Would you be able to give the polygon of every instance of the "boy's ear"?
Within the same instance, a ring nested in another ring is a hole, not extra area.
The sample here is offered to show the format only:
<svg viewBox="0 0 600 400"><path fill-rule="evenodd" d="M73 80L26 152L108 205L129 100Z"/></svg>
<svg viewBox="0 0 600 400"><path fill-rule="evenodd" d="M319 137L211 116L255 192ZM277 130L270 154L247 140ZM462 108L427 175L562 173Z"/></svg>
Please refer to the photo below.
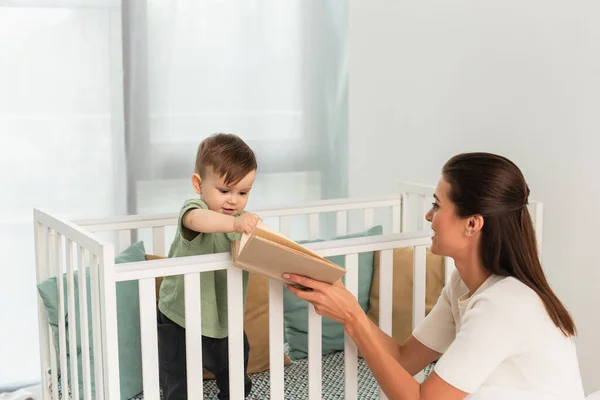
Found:
<svg viewBox="0 0 600 400"><path fill-rule="evenodd" d="M194 173L191 178L193 188L197 194L201 194L201 191L202 179L199 174L195 173Z"/></svg>

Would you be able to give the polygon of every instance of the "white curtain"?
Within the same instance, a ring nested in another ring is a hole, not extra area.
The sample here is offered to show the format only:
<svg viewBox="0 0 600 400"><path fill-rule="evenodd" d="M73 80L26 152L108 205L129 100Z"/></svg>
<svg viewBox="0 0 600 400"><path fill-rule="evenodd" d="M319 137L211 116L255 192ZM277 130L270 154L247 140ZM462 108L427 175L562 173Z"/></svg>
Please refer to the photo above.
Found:
<svg viewBox="0 0 600 400"><path fill-rule="evenodd" d="M0 199L0 246L4 284L0 296L4 324L0 344L0 387L39 380L36 294L31 210L36 206L69 219L92 218L135 213L176 212L184 199L193 195L189 181L198 142L213 132L236 132L257 151L259 172L249 208L347 196L347 150L346 1L328 0L128 0L30 0L12 1L0 0L0 169L3 195ZM302 237L302 227L294 235Z"/></svg>
<svg viewBox="0 0 600 400"><path fill-rule="evenodd" d="M19 6L8 6L0 1L0 171L2 186L0 201L0 243L2 287L0 294L1 318L3 322L0 344L0 385L39 380L37 321L37 296L35 281L32 210L37 207L71 218L120 214L126 211L122 194L124 183L122 112L119 107L121 67L120 34L120 9L108 3L95 7L76 7L73 3L27 2Z"/></svg>

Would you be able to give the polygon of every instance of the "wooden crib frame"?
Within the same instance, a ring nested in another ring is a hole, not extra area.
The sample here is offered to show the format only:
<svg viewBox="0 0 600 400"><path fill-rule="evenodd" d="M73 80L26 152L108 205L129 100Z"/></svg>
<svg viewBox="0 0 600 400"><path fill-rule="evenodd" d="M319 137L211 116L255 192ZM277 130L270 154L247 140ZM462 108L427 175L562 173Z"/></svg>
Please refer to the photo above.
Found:
<svg viewBox="0 0 600 400"><path fill-rule="evenodd" d="M139 282L140 312L144 399L159 400L155 278L171 275L184 275L186 288L187 371L190 376L202 376L201 341L190 339L201 337L199 272L226 269L228 278L228 303L230 390L231 398L244 399L242 271L232 266L229 254L218 254L120 264L114 265L115 248L121 250L130 245L133 231L143 228L152 229L153 254L164 255L166 247L165 228L177 224L177 214L123 217L73 223L35 208L34 213L37 283L66 274L67 289L65 298L62 278L57 280L59 299L59 355L55 354L53 340L44 305L38 300L38 309L41 370L44 399L58 399L58 365L62 371L67 371L67 365L77 366L74 328L69 331L71 359L67 359L64 304L68 304L68 325L74 326L76 317L80 319L82 332L88 331L87 301L84 274L86 265L90 265L90 279L94 365L97 399L119 399L119 374L116 291L116 282L135 280ZM362 225L367 229L374 225L375 209L391 209L391 232L384 235L315 243L307 246L324 256L344 255L347 270L346 286L356 297L358 289L358 253L380 251L380 328L391 336L392 320L392 300L393 248L414 247L413 326L418 324L425 318L425 274L426 248L430 245L431 232L422 221L434 190L430 186L402 184L398 196L362 200L350 199L328 200L294 206L279 207L255 211L266 221L276 219L281 233L290 234L292 216L308 215L309 239L319 238L320 216L324 213L336 213L336 232L340 235L348 232L349 213L359 210L362 215ZM270 386L272 400L284 399L284 368L282 354L284 350L283 286L280 281L270 280L269 288ZM321 317L309 306L308 362L309 368L309 399L321 399ZM78 393L78 387L69 383L78 381L77 368L71 368L71 376L64 372L60 377L62 389L70 388L74 398L91 399L90 364L87 335L82 335L82 344L84 393ZM347 335L345 341L345 399L357 399L357 348ZM538 240L541 248L542 203L533 202L530 206ZM203 398L203 380L189 379L188 384L188 398ZM79 273L80 316L75 315L73 273ZM99 238L97 232L116 232L118 247ZM446 259L446 278L453 267L452 259ZM411 227L410 216L417 222ZM380 389L380 399L385 397Z"/></svg>

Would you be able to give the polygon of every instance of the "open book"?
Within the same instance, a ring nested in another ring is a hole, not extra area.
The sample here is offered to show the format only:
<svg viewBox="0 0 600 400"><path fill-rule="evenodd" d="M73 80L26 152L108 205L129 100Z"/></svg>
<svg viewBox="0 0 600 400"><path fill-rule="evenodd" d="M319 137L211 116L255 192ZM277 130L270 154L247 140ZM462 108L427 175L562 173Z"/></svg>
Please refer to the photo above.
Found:
<svg viewBox="0 0 600 400"><path fill-rule="evenodd" d="M346 270L334 263L322 257L313 251L287 238L260 222L251 234L244 234L240 241L232 242L232 256L233 264L241 269L260 274L288 283L293 283L282 278L283 273L291 273L306 276L316 280L333 283L339 279L345 274Z"/></svg>

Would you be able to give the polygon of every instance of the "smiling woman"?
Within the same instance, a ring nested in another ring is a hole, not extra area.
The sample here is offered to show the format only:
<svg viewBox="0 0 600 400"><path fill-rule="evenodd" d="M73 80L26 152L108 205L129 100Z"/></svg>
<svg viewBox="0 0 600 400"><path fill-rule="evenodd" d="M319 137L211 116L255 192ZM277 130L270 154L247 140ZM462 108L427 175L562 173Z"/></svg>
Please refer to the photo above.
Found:
<svg viewBox="0 0 600 400"><path fill-rule="evenodd" d="M313 303L317 312L342 324L359 349L388 398L399 400L425 400L496 399L535 400L584 399L574 340L575 326L569 314L547 283L539 260L533 225L527 209L529 189L519 168L505 157L487 153L468 153L454 156L444 166L435 194L435 202L426 217L435 233L431 247L433 253L454 258L456 269L434 308L403 345L399 345L377 327L364 313L353 295L339 282L332 285L297 276L286 277L313 290L304 292L288 285L289 290L298 297ZM437 361L433 373L421 384L411 378L432 361Z"/></svg>

